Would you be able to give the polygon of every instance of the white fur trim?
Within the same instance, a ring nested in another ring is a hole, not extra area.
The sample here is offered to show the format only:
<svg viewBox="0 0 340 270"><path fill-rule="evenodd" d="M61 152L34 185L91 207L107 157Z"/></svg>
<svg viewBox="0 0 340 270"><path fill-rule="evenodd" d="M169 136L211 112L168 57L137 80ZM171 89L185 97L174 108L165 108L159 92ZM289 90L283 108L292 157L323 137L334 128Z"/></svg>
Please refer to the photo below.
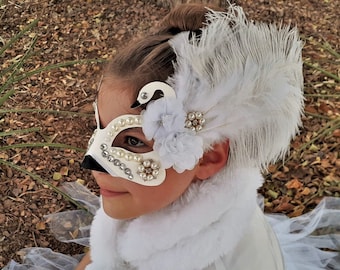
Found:
<svg viewBox="0 0 340 270"><path fill-rule="evenodd" d="M206 181L194 183L179 200L163 210L128 221L121 222L108 219L100 209L97 215L93 227L91 238L91 251L93 262L93 267L87 269L130 269L123 261L128 262L132 269L145 270L188 270L201 269L212 263L219 257L231 252L241 239L248 227L256 205L256 191L262 182L262 178L257 169L244 169L231 172L225 169L213 178Z"/></svg>
<svg viewBox="0 0 340 270"><path fill-rule="evenodd" d="M115 248L116 238L120 222L111 218L105 214L101 204L101 207L98 209L91 226L90 247L90 252L92 263L88 265L85 269L88 270L104 270L123 269L125 268L120 268L123 264L122 260L118 256Z"/></svg>

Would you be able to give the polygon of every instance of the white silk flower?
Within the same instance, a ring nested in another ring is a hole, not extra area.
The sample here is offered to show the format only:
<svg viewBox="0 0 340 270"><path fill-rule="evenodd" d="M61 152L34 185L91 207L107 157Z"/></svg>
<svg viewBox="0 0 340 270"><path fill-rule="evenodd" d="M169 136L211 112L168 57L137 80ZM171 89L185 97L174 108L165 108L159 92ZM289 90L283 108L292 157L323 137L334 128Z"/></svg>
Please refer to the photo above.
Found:
<svg viewBox="0 0 340 270"><path fill-rule="evenodd" d="M142 127L144 134L148 140L154 139L154 150L157 151L160 157L161 164L166 168L173 167L179 174L185 170L193 169L203 154L203 142L202 138L196 135L196 133L189 129L185 128L186 114L181 103L175 98L161 98L150 103L142 114Z"/></svg>

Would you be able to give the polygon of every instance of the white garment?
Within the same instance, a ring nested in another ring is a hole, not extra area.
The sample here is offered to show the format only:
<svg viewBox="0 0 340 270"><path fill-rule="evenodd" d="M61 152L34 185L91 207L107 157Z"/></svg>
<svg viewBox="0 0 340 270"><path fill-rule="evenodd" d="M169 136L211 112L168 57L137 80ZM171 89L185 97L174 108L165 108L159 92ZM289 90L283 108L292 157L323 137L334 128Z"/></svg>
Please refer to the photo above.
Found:
<svg viewBox="0 0 340 270"><path fill-rule="evenodd" d="M273 270L283 270L282 256L276 238L256 202L256 191L262 182L262 177L256 169L246 169L233 171L225 170L209 181L198 182L192 185L181 198L172 205L160 211L128 221L123 222L114 220L106 216L102 208L97 213L91 229L91 249L92 263L85 270L102 269L112 270L116 269L161 270L183 270L214 269L219 270L230 269L239 270L250 269Z"/></svg>
<svg viewBox="0 0 340 270"><path fill-rule="evenodd" d="M276 237L264 216L262 211L257 207L253 217L250 223L249 229L234 250L229 254L217 261L211 266L203 270L226 270L231 269L235 270L256 269L281 270L285 269L283 263L281 251Z"/></svg>

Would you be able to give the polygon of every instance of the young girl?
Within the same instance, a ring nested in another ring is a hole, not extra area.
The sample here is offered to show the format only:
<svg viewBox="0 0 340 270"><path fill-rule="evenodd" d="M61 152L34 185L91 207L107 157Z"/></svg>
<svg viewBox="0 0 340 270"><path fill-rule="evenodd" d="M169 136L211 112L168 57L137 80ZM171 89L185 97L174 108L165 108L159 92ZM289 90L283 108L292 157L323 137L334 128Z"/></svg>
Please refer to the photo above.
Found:
<svg viewBox="0 0 340 270"><path fill-rule="evenodd" d="M257 204L257 190L263 182L261 171L270 163L282 158L287 151L291 139L298 130L303 103L303 85L301 52L302 46L297 30L247 21L241 7L230 6L227 12L212 10L200 5L183 5L177 7L166 16L157 31L121 50L109 64L101 82L97 98L94 104L97 128L89 142L89 147L83 162L83 167L90 169L100 188L101 205L94 218L91 229L90 251L75 269L98 270L128 269L149 270L219 270L230 269L234 270L257 269L263 270L304 269L339 269L335 252L323 252L313 247L311 241L300 239L302 234L289 235L289 224L301 225L296 230L302 233L308 217L289 222L270 219L276 229L275 233ZM335 248L324 242L321 247Z"/></svg>

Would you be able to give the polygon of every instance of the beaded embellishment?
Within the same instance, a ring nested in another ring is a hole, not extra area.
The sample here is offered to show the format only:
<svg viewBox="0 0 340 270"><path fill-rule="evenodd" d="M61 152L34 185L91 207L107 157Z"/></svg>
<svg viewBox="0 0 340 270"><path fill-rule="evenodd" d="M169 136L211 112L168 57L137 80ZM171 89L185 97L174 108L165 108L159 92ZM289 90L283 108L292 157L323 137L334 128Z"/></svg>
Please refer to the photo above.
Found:
<svg viewBox="0 0 340 270"><path fill-rule="evenodd" d="M151 159L147 159L147 160L142 161L138 167L138 173L141 178L145 181L150 181L157 178L159 171L160 165L156 162Z"/></svg>
<svg viewBox="0 0 340 270"><path fill-rule="evenodd" d="M203 128L205 123L205 119L203 113L201 112L189 112L187 115L185 123L185 127L192 130L196 132L199 132Z"/></svg>
<svg viewBox="0 0 340 270"><path fill-rule="evenodd" d="M102 152L102 156L108 160L108 161L113 163L114 166L119 167L119 169L123 171L127 178L131 180L134 178L133 174L130 168L128 168L126 164L119 159L120 158L124 158L128 161L132 160L133 159L137 161L141 159L138 155L134 155L129 153L124 153L124 151L122 150L109 150L108 146L104 143L100 145L100 148Z"/></svg>

